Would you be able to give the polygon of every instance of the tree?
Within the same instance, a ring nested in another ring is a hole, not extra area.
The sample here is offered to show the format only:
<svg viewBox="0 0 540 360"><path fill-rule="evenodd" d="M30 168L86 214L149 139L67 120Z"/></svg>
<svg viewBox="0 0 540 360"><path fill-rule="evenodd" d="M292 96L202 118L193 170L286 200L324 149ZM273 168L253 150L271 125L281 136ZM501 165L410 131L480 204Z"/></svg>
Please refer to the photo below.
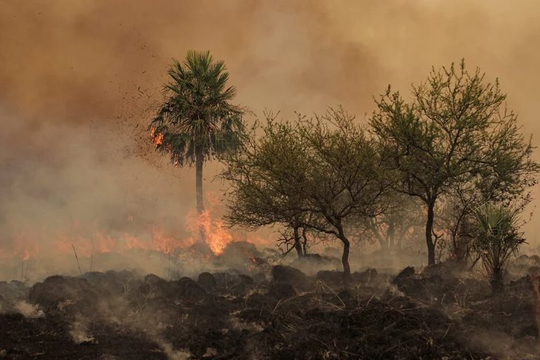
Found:
<svg viewBox="0 0 540 360"><path fill-rule="evenodd" d="M350 270L349 257L351 240L347 231L358 218L374 217L384 212L386 206L385 197L389 178L384 171L384 161L375 141L366 134L363 128L354 121L354 117L341 108L335 109L330 108L323 116L317 116L313 119L303 120L300 125L300 132L306 148L305 158L311 163L304 183L297 184L297 191L303 198L301 210L311 215L310 221L304 225L319 232L335 236L343 245L342 261L345 282L350 281Z"/></svg>
<svg viewBox="0 0 540 360"><path fill-rule="evenodd" d="M509 258L517 253L519 246L525 242L523 234L519 232L519 223L518 212L510 207L500 204L487 203L476 209L473 213L472 222L469 224L467 233L472 240L473 251L480 257L483 266L490 279L493 291L501 291L504 287L503 278L505 267Z"/></svg>
<svg viewBox="0 0 540 360"><path fill-rule="evenodd" d="M334 236L343 244L342 260L345 282L350 278L349 254L351 241L347 231L348 224L359 217L375 216L381 212L383 199L386 189L380 153L372 140L347 112L341 108L329 110L325 115L309 119L301 116L296 124L279 124L269 123L262 138L252 144L253 149L238 156L228 163L229 169L226 177L232 183L229 219L234 219L236 224L259 226L274 223L282 223Z"/></svg>
<svg viewBox="0 0 540 360"><path fill-rule="evenodd" d="M153 140L158 150L169 155L174 166L195 165L196 169L196 190L197 210L200 215L204 211L203 192L203 165L205 161L218 157L229 151L234 151L240 148L244 137L244 125L242 119L243 111L237 106L233 105L228 102L234 98L236 91L233 86L227 86L229 75L223 61L215 61L208 51L204 52L188 51L186 58L183 65L175 59L168 72L171 81L164 86L164 94L165 98L150 126ZM206 240L202 226L200 230L202 241Z"/></svg>
<svg viewBox="0 0 540 360"><path fill-rule="evenodd" d="M399 179L394 188L398 191L419 198L426 205L425 235L428 254L428 265L435 264L434 222L436 205L443 195L448 194L458 185L471 184L482 191L484 200L502 197L522 196L536 181L535 175L538 171L538 164L531 159L533 148L530 141L525 140L517 124L517 116L505 107L506 95L500 91L498 81L489 84L484 81L485 76L478 68L472 75L466 70L464 61L456 68L453 63L449 68L433 69L425 82L412 87L412 100L406 103L398 92L392 92L390 87L377 103L378 109L371 118L370 125L391 160L389 167L396 172Z"/></svg>
<svg viewBox="0 0 540 360"><path fill-rule="evenodd" d="M255 132L257 128L255 127L246 141L242 152L230 153L223 159L227 169L220 176L229 182L230 186L228 208L228 212L225 219L229 225L240 226L253 230L265 226L280 226L285 228L284 237L287 244L291 238L290 232L299 258L305 253L305 246L302 246L300 237L305 234L301 218L307 215L297 208L303 200L302 196L296 189L296 184L304 181L300 178L305 175L309 166L297 127L290 123L276 123L274 114L269 114L261 129L263 133L262 137L257 138Z"/></svg>
<svg viewBox="0 0 540 360"><path fill-rule="evenodd" d="M379 243L383 251L402 249L403 242L409 240L414 237L421 225L422 213L416 200L401 193L391 192L386 201L388 203L384 212L377 216L364 218L356 225L362 236L366 236L373 239Z"/></svg>
<svg viewBox="0 0 540 360"><path fill-rule="evenodd" d="M449 258L457 264L465 265L471 254L471 249L470 238L464 234L462 230L467 224L473 214L474 209L482 203L482 196L478 188L477 184L456 184L441 200L441 205L439 215L439 228L446 235L447 239L445 249L449 251Z"/></svg>

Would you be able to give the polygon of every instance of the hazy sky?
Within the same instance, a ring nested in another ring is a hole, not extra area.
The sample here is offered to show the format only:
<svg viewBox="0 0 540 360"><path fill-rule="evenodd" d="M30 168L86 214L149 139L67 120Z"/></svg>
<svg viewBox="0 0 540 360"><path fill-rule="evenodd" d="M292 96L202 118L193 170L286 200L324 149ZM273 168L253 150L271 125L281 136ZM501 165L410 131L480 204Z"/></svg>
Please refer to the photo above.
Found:
<svg viewBox="0 0 540 360"><path fill-rule="evenodd" d="M182 235L185 215L194 205L194 176L191 170L173 169L166 160L154 154L145 130L160 96L170 58L182 59L188 49L210 50L216 58L225 60L230 71L231 84L238 88L237 102L260 114L264 109L281 110L284 117L295 111L311 113L339 103L363 121L373 110L373 98L390 84L407 93L411 82L423 81L432 66L439 67L465 58L469 68L480 66L490 80L499 78L503 91L508 93L508 106L517 112L525 134L540 134L537 105L540 92L540 4L537 0L491 1L395 1L307 1L225 1L35 0L3 0L0 6L0 231L1 241L13 241L13 232L25 227L23 233L47 232L74 222L97 223L112 231L123 231L126 226L141 231L157 222ZM207 189L218 192L222 184L210 181L216 172L217 164L207 164ZM536 213L527 228L528 241L535 241L540 214Z"/></svg>

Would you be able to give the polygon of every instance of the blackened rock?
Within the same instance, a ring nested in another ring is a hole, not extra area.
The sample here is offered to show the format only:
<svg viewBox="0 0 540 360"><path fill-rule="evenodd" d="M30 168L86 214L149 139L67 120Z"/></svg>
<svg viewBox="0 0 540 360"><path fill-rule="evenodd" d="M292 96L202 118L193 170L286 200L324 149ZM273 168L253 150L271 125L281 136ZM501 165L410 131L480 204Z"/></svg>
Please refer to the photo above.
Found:
<svg viewBox="0 0 540 360"><path fill-rule="evenodd" d="M286 299L291 298L297 295L296 291L292 285L291 284L281 283L274 283L270 288L268 294L268 296L278 299Z"/></svg>
<svg viewBox="0 0 540 360"><path fill-rule="evenodd" d="M206 291L196 282L192 278L184 277L177 281L177 287L178 295L184 298L197 301L202 300L206 295Z"/></svg>
<svg viewBox="0 0 540 360"><path fill-rule="evenodd" d="M243 284L248 285L253 285L254 283L254 281L252 277L248 275L242 274L241 274L237 276Z"/></svg>
<svg viewBox="0 0 540 360"><path fill-rule="evenodd" d="M80 276L82 278L86 279L89 283L94 284L100 282L105 276L105 274L101 272L95 271L91 272L87 272Z"/></svg>
<svg viewBox="0 0 540 360"><path fill-rule="evenodd" d="M83 278L56 276L47 277L44 282L35 284L30 290L29 297L30 301L41 306L45 312L64 309L85 314L96 314L99 300L99 296L95 290L87 280Z"/></svg>
<svg viewBox="0 0 540 360"><path fill-rule="evenodd" d="M279 284L288 284L300 288L304 288L307 284L307 278L305 274L301 271L292 267L281 265L277 265L272 268L272 279L274 283Z"/></svg>
<svg viewBox="0 0 540 360"><path fill-rule="evenodd" d="M414 267L407 267L394 279L393 284L395 284L400 291L411 297L431 301L439 301L447 290L447 286L445 286L445 282L441 276L433 275L427 277L416 273Z"/></svg>
<svg viewBox="0 0 540 360"><path fill-rule="evenodd" d="M463 264L454 263L450 262L444 263L441 262L433 265L429 265L424 268L421 273L423 277L431 277L436 276L445 279L455 278L458 273L464 268Z"/></svg>
<svg viewBox="0 0 540 360"><path fill-rule="evenodd" d="M252 278L250 276L242 274L238 274L240 275L235 276L235 284L230 287L229 289L232 294L239 295L244 295L248 293L254 286L254 282Z"/></svg>
<svg viewBox="0 0 540 360"><path fill-rule="evenodd" d="M160 296L164 296L169 297L175 292L172 284L154 274L149 274L144 277L144 282L140 285L139 290L142 294L147 294L154 293Z"/></svg>
<svg viewBox="0 0 540 360"><path fill-rule="evenodd" d="M155 285L160 285L166 282L165 280L156 275L153 274L149 274L145 276L144 281L146 284Z"/></svg>
<svg viewBox="0 0 540 360"><path fill-rule="evenodd" d="M197 282L201 287L207 291L211 291L215 289L217 287L217 283L216 279L213 275L208 272L204 272L200 274L199 274Z"/></svg>
<svg viewBox="0 0 540 360"><path fill-rule="evenodd" d="M106 273L94 272L83 274L83 277L88 280L95 289L100 295L105 297L116 296L122 296L140 287L141 281L133 276L131 272L123 271L119 272L115 271L107 271ZM144 285L149 286L149 283Z"/></svg>
<svg viewBox="0 0 540 360"><path fill-rule="evenodd" d="M258 308L267 306L269 303L269 298L266 296L260 293L255 292L247 297L246 300L246 306L249 307L258 307Z"/></svg>
<svg viewBox="0 0 540 360"><path fill-rule="evenodd" d="M216 281L218 288L227 288L232 286L238 283L238 279L237 277L226 272L221 272L219 273L214 273L213 275Z"/></svg>
<svg viewBox="0 0 540 360"><path fill-rule="evenodd" d="M415 274L415 268L410 266L404 268L396 277L393 281L393 283L398 285L404 281L409 279L413 277Z"/></svg>

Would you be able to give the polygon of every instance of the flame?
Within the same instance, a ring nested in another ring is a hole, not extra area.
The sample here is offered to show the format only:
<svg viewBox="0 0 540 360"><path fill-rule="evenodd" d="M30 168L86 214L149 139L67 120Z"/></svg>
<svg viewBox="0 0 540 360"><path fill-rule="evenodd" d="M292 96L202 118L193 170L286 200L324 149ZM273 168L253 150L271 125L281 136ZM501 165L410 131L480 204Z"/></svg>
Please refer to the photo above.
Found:
<svg viewBox="0 0 540 360"><path fill-rule="evenodd" d="M4 245L0 244L0 258L7 258L19 259L25 261L37 256L40 252L39 243L33 241L33 237L29 231L18 231L20 232L15 232L11 246Z"/></svg>
<svg viewBox="0 0 540 360"><path fill-rule="evenodd" d="M157 146L155 147L162 145L163 143L164 135L165 134L161 133L156 134L156 128L152 127L151 128L151 134L152 142Z"/></svg>
<svg viewBox="0 0 540 360"><path fill-rule="evenodd" d="M213 220L211 214L211 210L206 210L199 214L191 213L188 217L186 227L191 231L195 238L197 238L200 230L202 229L205 235L207 244L214 254L219 255L221 254L227 245L233 241L233 236L226 230L222 221L218 220Z"/></svg>
<svg viewBox="0 0 540 360"><path fill-rule="evenodd" d="M190 236L179 236L170 230L163 224L151 224L145 229L136 232L124 231L112 231L105 228L98 221L82 222L75 219L67 222L59 229L44 228L38 227L32 228L30 220L10 223L9 237L0 242L0 259L18 259L24 261L42 256L58 255L64 254L72 257L74 248L79 258L90 258L97 254L112 253L122 253L134 250L154 251L160 253L174 255L176 259L180 260L184 257L192 260L196 255L200 261L211 261L214 255L221 255L228 244L236 240L221 220L214 218L213 211L221 202L220 197L210 194L207 199L208 209L199 214L194 211L186 216L186 229L191 232ZM200 228L205 232L208 253L192 245L200 244ZM135 216L131 215L126 217L126 229L139 222ZM24 232L17 229L26 229Z"/></svg>

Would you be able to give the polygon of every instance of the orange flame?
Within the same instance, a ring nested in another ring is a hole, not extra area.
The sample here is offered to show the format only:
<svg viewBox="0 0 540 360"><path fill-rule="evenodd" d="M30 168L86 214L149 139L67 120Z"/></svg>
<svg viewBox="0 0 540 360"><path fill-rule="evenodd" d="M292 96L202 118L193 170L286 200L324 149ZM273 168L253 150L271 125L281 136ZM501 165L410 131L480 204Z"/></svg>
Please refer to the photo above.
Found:
<svg viewBox="0 0 540 360"><path fill-rule="evenodd" d="M201 228L203 230L205 235L207 244L214 254L218 255L222 253L226 246L233 241L233 237L225 228L224 224L218 220L212 220L211 214L211 210L206 210L197 216L193 213L188 216L188 220L186 226L194 235L195 239Z"/></svg>
<svg viewBox="0 0 540 360"><path fill-rule="evenodd" d="M156 129L153 127L151 127L151 134L152 142L157 146L159 146L163 144L164 135L165 134L161 133L156 134Z"/></svg>
<svg viewBox="0 0 540 360"><path fill-rule="evenodd" d="M227 245L235 240L222 221L214 219L212 214L214 209L221 201L219 197L210 195L207 200L209 205L208 209L199 215L194 212L187 215L186 222L186 228L192 235L179 237L170 232L161 224L153 224L146 232L132 233L128 231L119 233L112 233L106 230L96 221L86 224L82 224L76 220L69 223L60 231L51 229L39 228L33 229L26 223L12 223L11 235L6 241L0 242L0 259L7 259L12 258L26 260L43 256L57 254L72 254L75 247L78 257L87 258L100 253L120 253L131 250L143 250L154 251L167 254L172 254L178 249L185 249L187 251L175 254L176 258L188 254L189 247L197 243L202 228L206 236L206 243L213 254L217 255L222 254ZM126 223L137 222L133 216L126 217ZM204 255L209 261L212 257L211 253ZM28 229L23 232L19 230L24 228Z"/></svg>

